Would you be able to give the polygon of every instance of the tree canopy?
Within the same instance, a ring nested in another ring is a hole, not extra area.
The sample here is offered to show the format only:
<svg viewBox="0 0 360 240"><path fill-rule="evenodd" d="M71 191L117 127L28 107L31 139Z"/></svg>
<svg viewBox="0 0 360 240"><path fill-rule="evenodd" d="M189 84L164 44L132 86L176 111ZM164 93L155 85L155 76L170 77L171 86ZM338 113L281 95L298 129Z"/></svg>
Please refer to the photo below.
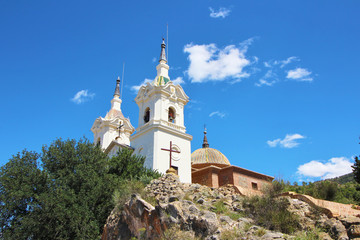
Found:
<svg viewBox="0 0 360 240"><path fill-rule="evenodd" d="M358 156L355 156L354 159L354 165L352 166L353 170L354 178L356 182L360 184L360 160Z"/></svg>
<svg viewBox="0 0 360 240"><path fill-rule="evenodd" d="M114 191L119 188L124 180L139 180L147 182L154 178L159 177L160 174L144 167L145 157L133 155L131 150L124 149L110 159L98 146L96 146L86 139L74 140L65 140L58 139L48 146L44 146L41 153L25 150L13 156L0 170L0 215L1 233L0 238L7 239L98 239L102 231L103 226L114 205L112 198Z"/></svg>

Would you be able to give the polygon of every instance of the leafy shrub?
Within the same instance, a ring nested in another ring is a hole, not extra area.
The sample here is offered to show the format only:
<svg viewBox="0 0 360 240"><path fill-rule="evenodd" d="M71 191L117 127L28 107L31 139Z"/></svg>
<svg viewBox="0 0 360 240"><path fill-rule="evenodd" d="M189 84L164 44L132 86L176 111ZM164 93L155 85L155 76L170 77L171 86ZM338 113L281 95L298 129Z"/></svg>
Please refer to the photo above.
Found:
<svg viewBox="0 0 360 240"><path fill-rule="evenodd" d="M300 225L299 224L298 216L288 210L289 203L287 199L283 198L279 198L275 197L276 191L269 189L265 195L261 196L256 196L252 197L244 198L243 205L247 214L252 215L254 219L256 224L264 227L271 230L280 231L284 233L292 233L299 229Z"/></svg>
<svg viewBox="0 0 360 240"><path fill-rule="evenodd" d="M242 217L244 217L244 214L243 213L235 212L230 212L226 214L228 216L233 220L235 221Z"/></svg>
<svg viewBox="0 0 360 240"><path fill-rule="evenodd" d="M261 237L266 234L266 230L263 228L259 228L255 233L256 236Z"/></svg>
<svg viewBox="0 0 360 240"><path fill-rule="evenodd" d="M239 238L244 237L244 233L241 232L240 229L234 227L233 229L228 229L224 231L221 232L221 240L226 240L241 239Z"/></svg>
<svg viewBox="0 0 360 240"><path fill-rule="evenodd" d="M163 233L161 238L159 239L164 240L200 240L200 238L197 238L193 232L187 231L182 231L179 226L176 225L169 228L165 231Z"/></svg>
<svg viewBox="0 0 360 240"><path fill-rule="evenodd" d="M320 230L318 229L311 229L313 230L302 231L297 233L294 239L295 240L320 240Z"/></svg>
<svg viewBox="0 0 360 240"><path fill-rule="evenodd" d="M145 187L144 183L138 180L123 180L118 188L114 191L113 196L113 201L114 205L119 209L117 210L122 210L125 203L129 199L131 195L136 193L140 195L144 195L144 187Z"/></svg>
<svg viewBox="0 0 360 240"><path fill-rule="evenodd" d="M223 199L220 200L213 204L213 205L214 208L211 210L217 214L223 214L228 213L229 210L228 209L225 204Z"/></svg>

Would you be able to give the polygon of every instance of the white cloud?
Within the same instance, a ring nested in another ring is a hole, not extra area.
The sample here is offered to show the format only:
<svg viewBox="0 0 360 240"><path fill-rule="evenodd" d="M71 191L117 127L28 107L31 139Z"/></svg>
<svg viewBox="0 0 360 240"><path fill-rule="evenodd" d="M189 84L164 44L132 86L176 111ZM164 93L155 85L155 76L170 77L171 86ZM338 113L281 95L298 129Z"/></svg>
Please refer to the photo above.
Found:
<svg viewBox="0 0 360 240"><path fill-rule="evenodd" d="M264 85L267 86L271 86L277 82L278 82L277 74L270 69L266 73L259 81L260 82L255 83L255 86L260 87Z"/></svg>
<svg viewBox="0 0 360 240"><path fill-rule="evenodd" d="M153 81L152 79L148 79L146 78L143 82L138 85L130 86L132 87L130 89L135 93L139 92L137 91L142 87L140 86L145 86L146 84L151 82ZM171 81L176 85L183 84L185 84L185 83L182 77L178 77L175 79Z"/></svg>
<svg viewBox="0 0 360 240"><path fill-rule="evenodd" d="M249 77L249 73L243 71L243 68L251 64L249 60L245 58L245 53L247 48L253 40L249 39L239 47L232 45L227 46L223 49L217 48L215 44L199 45L187 44L184 48L184 52L189 54L188 58L190 62L187 72L192 82L198 82L200 83L208 81L223 81L229 78L233 81L238 81L242 78Z"/></svg>
<svg viewBox="0 0 360 240"><path fill-rule="evenodd" d="M170 70L180 70L182 68L178 66L179 67L170 66Z"/></svg>
<svg viewBox="0 0 360 240"><path fill-rule="evenodd" d="M352 170L351 166L353 165L348 158L344 157L335 157L325 161L318 161L314 160L299 166L298 169L297 173L304 176L309 177L320 177L323 179L325 179L337 177L351 172Z"/></svg>
<svg viewBox="0 0 360 240"><path fill-rule="evenodd" d="M172 83L176 85L185 84L185 83L182 77L178 77L175 79L170 81L174 82Z"/></svg>
<svg viewBox="0 0 360 240"><path fill-rule="evenodd" d="M271 86L277 82L275 80L271 81L263 80L265 79L260 79L258 83L255 83L255 86L260 87L264 85L267 86Z"/></svg>
<svg viewBox="0 0 360 240"><path fill-rule="evenodd" d="M209 117L217 116L221 118L223 118L227 115L224 113L219 111L215 111L211 113L210 112Z"/></svg>
<svg viewBox="0 0 360 240"><path fill-rule="evenodd" d="M271 68L272 66L270 62L264 62L264 66L268 68Z"/></svg>
<svg viewBox="0 0 360 240"><path fill-rule="evenodd" d="M256 84L254 85L259 87L265 85L269 86L268 84L272 83L270 86L277 82L281 81L278 75L281 76L285 73L287 79L291 79L293 80L306 82L305 81L311 82L314 78L310 75L313 73L304 68L297 68L290 70L285 70L284 68L290 64L296 61L300 61L300 59L299 58L295 56L291 56L284 60L272 60L263 62L264 66L264 67L268 69L266 74L260 79L258 83L254 83Z"/></svg>
<svg viewBox="0 0 360 240"><path fill-rule="evenodd" d="M287 74L286 78L291 79L293 79L299 81L312 81L313 79L311 76L310 78L311 72L306 69L302 68L295 68L297 69L289 70L287 73Z"/></svg>
<svg viewBox="0 0 360 240"><path fill-rule="evenodd" d="M202 109L201 105L203 105L204 104L200 101L192 99L190 99L188 105L187 103L187 108L199 111L203 110Z"/></svg>
<svg viewBox="0 0 360 240"><path fill-rule="evenodd" d="M295 56L291 56L284 60L269 60L271 61L264 62L264 66L268 68L271 68L275 66L280 65L280 68L282 68L291 63L295 61L300 61L300 59L299 58Z"/></svg>
<svg viewBox="0 0 360 240"><path fill-rule="evenodd" d="M285 60L279 61L279 63L280 65L281 63L280 68L282 68L294 61L299 61L299 59L297 57L293 56L291 57L290 57Z"/></svg>
<svg viewBox="0 0 360 240"><path fill-rule="evenodd" d="M141 83L139 84L141 85L135 85L131 87L131 90L135 92L136 93L137 93L141 86L145 85L149 82L150 82L154 81L150 79L146 79Z"/></svg>
<svg viewBox="0 0 360 240"><path fill-rule="evenodd" d="M272 140L268 140L267 143L270 147L275 147L279 145L280 146L286 148L293 148L299 145L301 143L296 142L296 140L305 138L306 137L299 134L287 134L284 139L277 139L270 141Z"/></svg>
<svg viewBox="0 0 360 240"><path fill-rule="evenodd" d="M71 100L72 101L77 104L80 104L87 101L92 100L95 95L95 93L92 93L87 90L81 90L77 92Z"/></svg>
<svg viewBox="0 0 360 240"><path fill-rule="evenodd" d="M239 43L240 48L239 48L241 53L245 54L249 47L254 41L254 40L258 38L259 37L253 37L249 38ZM255 56L257 62L258 59L257 56L256 58Z"/></svg>
<svg viewBox="0 0 360 240"><path fill-rule="evenodd" d="M228 16L230 14L231 10L227 8L221 7L220 7L218 11L215 11L213 8L209 7L210 13L210 17L214 18L218 18L220 17L224 18Z"/></svg>

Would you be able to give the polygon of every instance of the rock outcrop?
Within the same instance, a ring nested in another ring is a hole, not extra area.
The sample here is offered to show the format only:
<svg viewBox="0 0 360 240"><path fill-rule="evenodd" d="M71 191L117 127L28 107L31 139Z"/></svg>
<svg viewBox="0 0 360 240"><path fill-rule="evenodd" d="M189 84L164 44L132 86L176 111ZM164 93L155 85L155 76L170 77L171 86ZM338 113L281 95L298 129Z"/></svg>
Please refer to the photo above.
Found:
<svg viewBox="0 0 360 240"><path fill-rule="evenodd" d="M121 210L115 208L108 218L102 236L102 240L109 240L130 239L134 237L138 239L192 239L196 237L202 239L259 239L263 240L278 239L294 239L294 237L278 232L274 232L255 225L251 216L246 216L243 206L243 196L239 195L234 187L230 185L218 188L212 188L198 184L188 184L180 183L176 175L168 174L160 178L152 181L145 189L146 194L142 197L134 193ZM294 213L298 216L300 226L304 231L313 229L317 227L327 231L320 234L322 239L355 239L360 237L360 218L350 217L340 219L329 218L324 214L315 210L306 202L296 199L285 197L289 203L289 211Z"/></svg>

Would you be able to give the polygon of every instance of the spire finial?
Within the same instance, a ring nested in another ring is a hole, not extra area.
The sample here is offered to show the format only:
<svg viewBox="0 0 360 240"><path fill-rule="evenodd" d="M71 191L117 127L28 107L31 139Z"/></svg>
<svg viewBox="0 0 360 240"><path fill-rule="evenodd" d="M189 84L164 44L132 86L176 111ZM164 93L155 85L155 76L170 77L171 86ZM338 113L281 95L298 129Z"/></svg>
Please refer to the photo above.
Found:
<svg viewBox="0 0 360 240"><path fill-rule="evenodd" d="M161 45L161 52L159 62L164 61L165 61L166 64L167 62L166 55L165 51L166 45L164 40L166 39L162 38L163 41Z"/></svg>
<svg viewBox="0 0 360 240"><path fill-rule="evenodd" d="M209 145L206 134L207 134L206 125L204 125L204 137L202 147L205 148L209 148Z"/></svg>
<svg viewBox="0 0 360 240"><path fill-rule="evenodd" d="M114 97L116 97L120 98L120 77L118 77L118 79L116 81L116 86L114 94Z"/></svg>

